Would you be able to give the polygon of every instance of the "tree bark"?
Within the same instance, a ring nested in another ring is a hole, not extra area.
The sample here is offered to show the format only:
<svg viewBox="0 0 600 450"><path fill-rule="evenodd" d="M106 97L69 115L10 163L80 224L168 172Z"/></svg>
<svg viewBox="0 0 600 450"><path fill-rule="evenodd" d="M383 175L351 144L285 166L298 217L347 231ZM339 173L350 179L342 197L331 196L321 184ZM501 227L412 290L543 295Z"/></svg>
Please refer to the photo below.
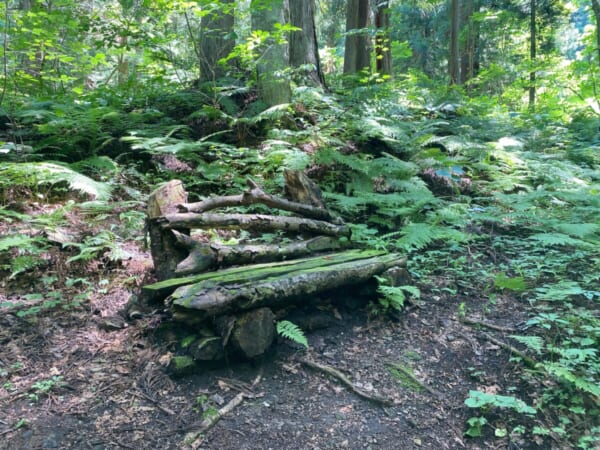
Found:
<svg viewBox="0 0 600 450"><path fill-rule="evenodd" d="M321 68L319 56L314 14L314 0L290 1L290 21L292 25L302 30L292 32L290 38L290 66L295 69L304 66L311 67L304 72L309 83L322 88L326 87L324 77Z"/></svg>
<svg viewBox="0 0 600 450"><path fill-rule="evenodd" d="M201 22L200 45L199 44L200 54L200 80L205 81L214 82L226 74L226 67L218 62L232 52L236 43L233 38L234 16L234 0L221 0L220 5L202 17Z"/></svg>
<svg viewBox="0 0 600 450"><path fill-rule="evenodd" d="M322 257L320 266L312 269L299 269L297 265L294 270L278 275L268 269L262 270L263 278L231 283L221 282L218 278L178 288L167 301L172 302L175 319L189 320L190 316L195 320L207 319L218 316L268 306L275 306L305 300L316 293L362 283L392 267L405 264L399 254L391 254L369 257L370 252L355 255L360 258L353 261L337 263L331 263L328 256ZM252 277L253 273L251 266L246 274Z"/></svg>
<svg viewBox="0 0 600 450"><path fill-rule="evenodd" d="M257 84L259 99L269 106L273 106L290 102L291 98L290 82L284 72L289 66L289 46L285 43L279 43L270 38L266 49L258 59L256 66ZM272 0L267 7L252 11L252 30L273 31L275 24L283 24L288 23L289 9L287 0Z"/></svg>
<svg viewBox="0 0 600 450"><path fill-rule="evenodd" d="M370 68L370 45L367 31L365 30L368 25L369 11L369 0L348 0L346 20L346 35L344 59L344 74L354 74L360 72L361 70Z"/></svg>
<svg viewBox="0 0 600 450"><path fill-rule="evenodd" d="M275 216L260 214L218 214L206 213L200 214L188 213L165 214L162 227L166 229L186 230L193 228L241 229L265 232L282 231L301 233L321 234L329 236L350 236L350 229L344 225L337 225L323 221L285 216Z"/></svg>

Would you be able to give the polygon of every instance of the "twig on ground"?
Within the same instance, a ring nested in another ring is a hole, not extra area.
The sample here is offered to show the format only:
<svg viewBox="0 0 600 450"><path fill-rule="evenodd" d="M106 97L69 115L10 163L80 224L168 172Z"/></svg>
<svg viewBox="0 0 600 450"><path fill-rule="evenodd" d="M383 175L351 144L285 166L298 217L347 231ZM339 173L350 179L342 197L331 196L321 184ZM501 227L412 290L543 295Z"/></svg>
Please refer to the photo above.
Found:
<svg viewBox="0 0 600 450"><path fill-rule="evenodd" d="M533 369L537 364L535 360L528 356L523 352L512 346L511 345L497 339L487 333L482 333L483 337L489 341L503 348L520 357L527 366Z"/></svg>
<svg viewBox="0 0 600 450"><path fill-rule="evenodd" d="M163 412L169 415L175 415L175 412L168 408L162 406L159 401L158 401L154 399L150 396L140 391L138 391L130 390L129 393L139 398L147 400Z"/></svg>
<svg viewBox="0 0 600 450"><path fill-rule="evenodd" d="M219 420L232 411L243 402L243 400L247 398L258 397L258 395L249 393L245 391L240 392L214 414L206 418L199 424L198 428L186 434L184 441L184 445L188 446L192 449L197 449L202 443L204 439L203 433L209 430L217 424ZM251 388L256 387L260 382L262 378L262 369L252 383Z"/></svg>
<svg viewBox="0 0 600 450"><path fill-rule="evenodd" d="M393 405L393 400L385 398L376 395L372 395L357 387L343 374L338 370L331 366L318 363L317 362L302 358L296 359L301 363L311 368L325 373L336 378L350 390L359 396L370 401L381 404L385 406L389 406Z"/></svg>
<svg viewBox="0 0 600 450"><path fill-rule="evenodd" d="M513 333L517 332L517 330L511 327L505 327L486 322L470 319L465 317L461 319L461 323L462 322L468 325L481 326L493 330L502 332Z"/></svg>

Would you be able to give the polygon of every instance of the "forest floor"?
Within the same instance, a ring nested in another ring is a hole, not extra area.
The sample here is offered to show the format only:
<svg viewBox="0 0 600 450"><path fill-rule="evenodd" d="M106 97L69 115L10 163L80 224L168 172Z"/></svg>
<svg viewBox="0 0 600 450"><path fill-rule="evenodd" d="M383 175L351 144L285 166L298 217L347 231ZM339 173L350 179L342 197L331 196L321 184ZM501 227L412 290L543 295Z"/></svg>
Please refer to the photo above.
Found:
<svg viewBox="0 0 600 450"><path fill-rule="evenodd" d="M127 249L131 257L119 264L79 266L80 273L70 273L58 248L47 266L16 282L6 280L0 284L0 302L26 302L25 296L39 289L44 270L60 277L92 277L61 292L65 298L87 289L88 299L79 306L67 309L53 309L19 317L14 308L0 310L0 449L168 449L185 448L184 436L199 427L203 417L223 407L242 391L244 400L195 442L201 449L341 449L562 448L555 441L526 441L518 436L494 437L493 427L484 427L482 438L465 437L467 419L478 415L463 404L471 389L492 393L513 391L526 399L532 387L523 385L520 365L511 361L511 353L499 344L527 317L526 306L509 296L498 296L494 305L480 295L439 293L442 286L423 286L420 304L408 306L396 319L369 318L365 306L336 304L323 313L330 315L329 326L307 334L310 346L307 352L283 341L262 361L231 363L219 368L207 368L187 377L172 379L163 368L170 355L168 343L158 342L154 334L161 316L152 313L135 322L111 325L138 286L146 282L152 269L150 255L133 243ZM343 372L357 388L391 402L386 406L358 396L337 380L300 362L303 357ZM509 425L509 416L487 414L497 429L503 422Z"/></svg>

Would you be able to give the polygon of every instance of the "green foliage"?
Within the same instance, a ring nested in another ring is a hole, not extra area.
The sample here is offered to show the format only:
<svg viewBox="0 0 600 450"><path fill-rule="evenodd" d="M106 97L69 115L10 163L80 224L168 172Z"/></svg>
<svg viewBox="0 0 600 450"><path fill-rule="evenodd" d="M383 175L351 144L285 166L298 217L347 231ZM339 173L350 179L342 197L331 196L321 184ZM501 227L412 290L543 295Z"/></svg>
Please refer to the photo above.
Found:
<svg viewBox="0 0 600 450"><path fill-rule="evenodd" d="M374 276L378 282L377 292L382 296L378 298L378 305L373 308L376 312L387 313L393 311L399 311L403 308L408 295L415 299L420 299L420 291L417 287L409 285L397 286L390 286L389 282L386 278L378 276Z"/></svg>
<svg viewBox="0 0 600 450"><path fill-rule="evenodd" d="M511 409L518 413L531 415L536 414L536 410L521 400L516 398L513 396L506 396L471 390L469 393L469 397L464 401L465 405L471 408L479 408L483 410L488 410L495 407L505 409Z"/></svg>
<svg viewBox="0 0 600 450"><path fill-rule="evenodd" d="M278 334L285 338L290 340L308 349L308 342L302 330L298 326L291 322L286 320L282 320L277 322L276 327Z"/></svg>
<svg viewBox="0 0 600 450"><path fill-rule="evenodd" d="M79 173L65 165L47 162L37 163L0 163L0 201L11 197L13 189L27 189L33 194L41 194L47 197L53 194L58 195L62 189L67 188L88 195L92 198L105 201L110 199L112 190L110 184L99 182Z"/></svg>
<svg viewBox="0 0 600 450"><path fill-rule="evenodd" d="M40 256L45 249L48 241L41 237L34 237L20 234L22 235L11 235L0 237L0 256L5 255L8 263L0 263L0 270L6 270L10 271L9 280L18 276L18 275L43 264L44 260Z"/></svg>

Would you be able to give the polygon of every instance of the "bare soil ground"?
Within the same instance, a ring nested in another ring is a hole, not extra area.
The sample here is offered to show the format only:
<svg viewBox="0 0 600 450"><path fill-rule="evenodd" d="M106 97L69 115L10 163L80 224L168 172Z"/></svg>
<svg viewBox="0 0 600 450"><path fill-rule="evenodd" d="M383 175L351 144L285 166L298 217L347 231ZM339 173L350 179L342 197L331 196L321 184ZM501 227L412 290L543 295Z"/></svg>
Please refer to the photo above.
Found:
<svg viewBox="0 0 600 450"><path fill-rule="evenodd" d="M115 317L151 270L150 256L139 249L129 249L133 258L116 267L95 267L94 289L88 301L78 308L53 310L19 318L13 310L0 310L0 449L166 449L189 448L184 442L186 434L199 428L202 421L243 391L245 399L195 442L203 449L421 449L561 448L554 441L535 441L515 436L493 437L493 427L486 427L482 438L472 439L464 436L467 418L478 415L463 404L471 388L501 393L515 389L525 401L532 386L520 386L519 367L506 349L491 341L490 336L500 340L527 316L523 306L511 297L499 297L494 305L476 295L435 295L423 287L422 304L410 306L396 319L369 319L364 307L345 308L341 306L324 312L331 316L329 327L309 333L310 350L306 352L287 342L279 342L271 355L251 363L230 362L221 368L207 368L185 378L171 379L163 369L171 350L168 342L157 342L154 335L161 316L154 314L115 330L106 319ZM390 407L359 397L334 378L300 363L300 356L338 369L363 391L390 400ZM3 282L0 288L0 301L18 301L26 293L38 289L40 272L24 283ZM497 329L466 324L458 318L459 304L463 303L471 319L496 325ZM487 416L495 426L511 424L509 416ZM394 364L412 372L419 384L392 368Z"/></svg>

